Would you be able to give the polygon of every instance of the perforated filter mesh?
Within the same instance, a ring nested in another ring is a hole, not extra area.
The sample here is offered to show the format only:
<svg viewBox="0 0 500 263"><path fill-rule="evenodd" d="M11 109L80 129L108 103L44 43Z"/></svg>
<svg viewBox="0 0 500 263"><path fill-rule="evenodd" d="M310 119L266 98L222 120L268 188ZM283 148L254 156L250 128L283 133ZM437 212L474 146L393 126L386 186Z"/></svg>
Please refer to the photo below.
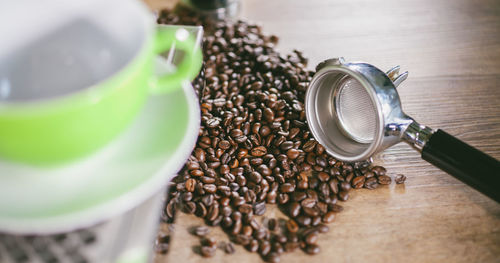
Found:
<svg viewBox="0 0 500 263"><path fill-rule="evenodd" d="M361 83L352 77L348 77L340 83L339 90L336 100L336 109L341 125L346 133L355 140L364 143L370 142L374 138L377 120L377 114L376 109L369 95Z"/></svg>

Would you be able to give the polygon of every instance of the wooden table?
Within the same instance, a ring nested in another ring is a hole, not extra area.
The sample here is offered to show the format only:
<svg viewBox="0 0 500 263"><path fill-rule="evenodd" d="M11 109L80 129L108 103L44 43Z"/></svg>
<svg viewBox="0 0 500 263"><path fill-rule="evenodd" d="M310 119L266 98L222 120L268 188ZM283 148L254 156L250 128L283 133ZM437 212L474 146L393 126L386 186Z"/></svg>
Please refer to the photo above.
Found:
<svg viewBox="0 0 500 263"><path fill-rule="evenodd" d="M405 112L421 123L434 128L441 128L500 160L500 0L416 0L410 1L328 0L246 0L244 4L242 16L263 25L265 31L280 36L279 49L286 54L293 49L302 50L309 59L311 69L323 59L342 56L349 60L363 60L386 70L397 64L411 73L409 79L400 86L399 91ZM282 262L500 262L500 205L420 159L419 154L407 145L400 144L377 156L376 163L384 165L392 175L402 173L408 177L405 185L392 185L373 190L352 191L351 199L345 203L345 209L330 226L332 231L320 237L321 253L311 258L300 252L283 255ZM226 256L220 249L213 259L203 259L192 252L192 246L200 244L198 240L187 233L187 227L202 224L201 219L181 213L176 220L174 236L170 253L166 256L156 258L156 262L260 262L259 256L246 251L238 246L236 255ZM221 240L227 240L227 236L215 227L211 234ZM269 205L268 216L282 216L278 210ZM148 0L155 7L166 4L160 0ZM500 171L490 171L500 175Z"/></svg>

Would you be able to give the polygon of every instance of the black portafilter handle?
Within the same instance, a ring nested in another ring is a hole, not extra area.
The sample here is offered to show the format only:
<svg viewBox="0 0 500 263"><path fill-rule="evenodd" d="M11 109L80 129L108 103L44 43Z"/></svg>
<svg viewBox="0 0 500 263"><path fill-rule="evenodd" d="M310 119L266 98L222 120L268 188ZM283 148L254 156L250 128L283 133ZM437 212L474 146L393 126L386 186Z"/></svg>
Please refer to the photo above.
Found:
<svg viewBox="0 0 500 263"><path fill-rule="evenodd" d="M441 130L438 130L433 133L425 144L422 150L422 158L427 161L484 194L500 204L500 162L494 158L459 140L453 136Z"/></svg>

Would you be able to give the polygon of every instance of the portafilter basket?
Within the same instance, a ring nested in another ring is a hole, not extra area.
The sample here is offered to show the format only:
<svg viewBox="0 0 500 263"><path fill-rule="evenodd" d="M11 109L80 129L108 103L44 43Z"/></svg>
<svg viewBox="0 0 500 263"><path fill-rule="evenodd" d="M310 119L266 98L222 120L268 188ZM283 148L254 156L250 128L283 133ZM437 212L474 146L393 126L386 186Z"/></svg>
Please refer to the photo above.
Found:
<svg viewBox="0 0 500 263"><path fill-rule="evenodd" d="M354 63L345 62L343 58L326 60L318 65L306 94L305 103L305 111L309 127L315 139L321 143L329 154L340 160L350 162L363 161L384 150L402 141L406 142L421 153L422 158L500 203L500 162L490 156L483 153L441 130L434 130L418 123L412 118L403 112L398 93L396 89L408 76L408 71L400 74L398 65L386 73L372 65L365 63Z"/></svg>

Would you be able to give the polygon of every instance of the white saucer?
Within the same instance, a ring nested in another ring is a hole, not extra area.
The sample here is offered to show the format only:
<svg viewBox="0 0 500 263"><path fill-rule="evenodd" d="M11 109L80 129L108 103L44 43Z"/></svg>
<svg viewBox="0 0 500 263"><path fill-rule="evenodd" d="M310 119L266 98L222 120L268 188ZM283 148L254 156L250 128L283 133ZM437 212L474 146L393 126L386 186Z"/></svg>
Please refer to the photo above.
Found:
<svg viewBox="0 0 500 263"><path fill-rule="evenodd" d="M0 232L21 233L49 233L67 231L81 227L89 226L112 217L132 208L163 189L168 181L173 177L184 164L195 145L199 130L200 120L198 99L191 85L187 83L182 89L164 96L151 96L141 113L128 129L103 149L92 156L78 162L56 168L43 168L0 162Z"/></svg>

